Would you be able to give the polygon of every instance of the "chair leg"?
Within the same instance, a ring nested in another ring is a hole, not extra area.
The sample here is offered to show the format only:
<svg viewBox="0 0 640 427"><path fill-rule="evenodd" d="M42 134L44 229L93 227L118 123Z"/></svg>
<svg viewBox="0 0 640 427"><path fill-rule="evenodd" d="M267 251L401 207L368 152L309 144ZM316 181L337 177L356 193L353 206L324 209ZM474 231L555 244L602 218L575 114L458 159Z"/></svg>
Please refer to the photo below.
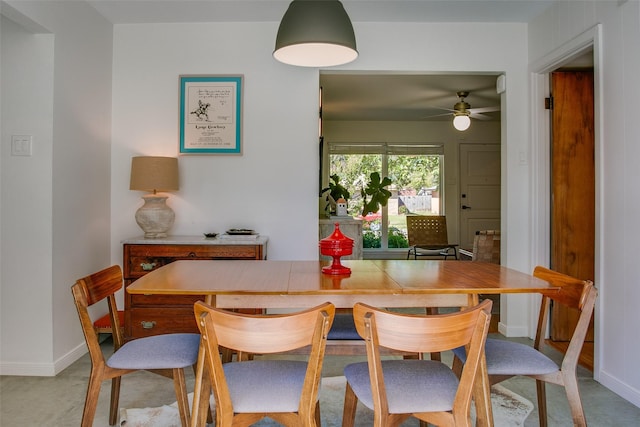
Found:
<svg viewBox="0 0 640 427"><path fill-rule="evenodd" d="M452 366L452 370L459 379L462 376L463 364L462 362L458 357L454 355L453 357Z"/></svg>
<svg viewBox="0 0 640 427"><path fill-rule="evenodd" d="M545 382L540 380L536 380L536 384L538 401L539 423L540 427L547 427L547 420L546 399L546 391L545 386L546 386Z"/></svg>
<svg viewBox="0 0 640 427"><path fill-rule="evenodd" d="M184 369L180 368L172 370L175 394L177 399L177 403L179 410L182 427L189 427L190 421L190 411L188 399Z"/></svg>
<svg viewBox="0 0 640 427"><path fill-rule="evenodd" d="M121 377L116 377L112 379L111 392L110 410L109 423L111 425L115 425L118 420L118 414L119 398L121 381Z"/></svg>
<svg viewBox="0 0 640 427"><path fill-rule="evenodd" d="M563 375L564 384L565 390L572 415L574 426L582 427L586 427L587 425L580 396L576 377L572 375L568 376Z"/></svg>
<svg viewBox="0 0 640 427"><path fill-rule="evenodd" d="M342 427L353 427L355 422L355 418L358 400L349 383L347 382L346 386L344 406L343 412L343 416Z"/></svg>
<svg viewBox="0 0 640 427"><path fill-rule="evenodd" d="M314 417L315 423L315 427L321 427L321 417L319 399L316 403L315 408L315 413Z"/></svg>
<svg viewBox="0 0 640 427"><path fill-rule="evenodd" d="M207 414L207 424L211 424L215 422L214 421L212 414L211 405L208 405ZM192 368L193 368L194 374L197 378L197 364L194 364Z"/></svg>
<svg viewBox="0 0 640 427"><path fill-rule="evenodd" d="M97 407L101 384L100 375L92 371L89 379L83 412L81 426L84 427L92 427Z"/></svg>

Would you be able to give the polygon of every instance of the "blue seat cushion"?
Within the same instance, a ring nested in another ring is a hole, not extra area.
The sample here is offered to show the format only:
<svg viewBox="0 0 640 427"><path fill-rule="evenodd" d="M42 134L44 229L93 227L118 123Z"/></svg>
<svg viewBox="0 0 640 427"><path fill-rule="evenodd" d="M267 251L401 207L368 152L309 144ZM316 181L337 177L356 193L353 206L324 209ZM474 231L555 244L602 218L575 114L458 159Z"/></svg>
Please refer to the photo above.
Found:
<svg viewBox="0 0 640 427"><path fill-rule="evenodd" d="M428 360L408 360L382 360L382 366L385 386L388 400L389 412L397 414L406 413L440 411L447 411L452 409L459 382L457 377L450 368L441 362ZM370 409L374 409L367 361L347 365L344 370L345 377L360 402Z"/></svg>
<svg viewBox="0 0 640 427"><path fill-rule="evenodd" d="M489 375L532 375L547 374L555 372L559 370L558 366L555 362L545 355L532 347L524 344L498 339L487 339L485 346L485 352L487 363L487 370ZM455 355L464 362L466 361L466 354L464 346L453 350Z"/></svg>
<svg viewBox="0 0 640 427"><path fill-rule="evenodd" d="M356 329L352 314L346 313L339 313L334 316L334 320L327 337L328 340L362 340Z"/></svg>
<svg viewBox="0 0 640 427"><path fill-rule="evenodd" d="M130 341L125 344L106 361L107 366L119 369L164 369L183 368L194 365L197 361L200 339L200 334L176 333L178 334L165 334L141 338Z"/></svg>
<svg viewBox="0 0 640 427"><path fill-rule="evenodd" d="M303 385L307 368L307 361L275 360L255 360L251 361L225 363L223 367L233 406L234 413L287 412L294 412L298 410Z"/></svg>

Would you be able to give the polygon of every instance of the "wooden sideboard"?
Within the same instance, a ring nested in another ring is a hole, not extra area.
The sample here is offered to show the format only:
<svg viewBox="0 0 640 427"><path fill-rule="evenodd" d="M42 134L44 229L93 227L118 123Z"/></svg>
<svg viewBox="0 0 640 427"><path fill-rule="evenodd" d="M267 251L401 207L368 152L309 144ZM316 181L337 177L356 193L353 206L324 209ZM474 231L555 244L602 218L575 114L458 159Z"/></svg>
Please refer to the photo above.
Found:
<svg viewBox="0 0 640 427"><path fill-rule="evenodd" d="M219 260L235 260L266 259L268 237L262 236L252 239L243 238L231 239L220 238L208 239L196 236L170 236L166 238L155 239L135 238L122 241L123 247L123 270L125 287L129 286L132 282L150 272L172 262L185 259ZM198 300L204 300L203 296L136 295L125 292L124 298L125 302L125 338L130 339L166 333L189 332L198 332L193 312L193 304Z"/></svg>

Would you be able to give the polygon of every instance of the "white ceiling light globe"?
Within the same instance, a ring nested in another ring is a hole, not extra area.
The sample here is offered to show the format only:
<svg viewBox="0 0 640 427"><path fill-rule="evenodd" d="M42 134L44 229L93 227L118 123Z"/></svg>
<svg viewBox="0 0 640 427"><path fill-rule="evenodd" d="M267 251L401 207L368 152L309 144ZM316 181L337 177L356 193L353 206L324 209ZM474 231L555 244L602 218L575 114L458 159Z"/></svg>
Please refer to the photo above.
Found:
<svg viewBox="0 0 640 427"><path fill-rule="evenodd" d="M468 129L470 125L470 120L469 116L465 115L457 115L456 117L455 115L453 122L453 126L459 131L464 131Z"/></svg>

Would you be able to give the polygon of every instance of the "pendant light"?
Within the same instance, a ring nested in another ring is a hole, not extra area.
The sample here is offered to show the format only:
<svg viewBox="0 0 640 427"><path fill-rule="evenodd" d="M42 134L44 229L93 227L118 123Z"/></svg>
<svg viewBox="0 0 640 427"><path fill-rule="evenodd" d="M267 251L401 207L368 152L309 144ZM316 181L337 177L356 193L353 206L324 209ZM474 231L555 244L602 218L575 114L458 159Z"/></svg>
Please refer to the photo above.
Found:
<svg viewBox="0 0 640 427"><path fill-rule="evenodd" d="M293 0L290 4L282 19L278 31L273 55L278 61L291 65L310 67L326 67L344 64L355 60L358 56L354 31L349 17L340 1L336 0Z"/></svg>

